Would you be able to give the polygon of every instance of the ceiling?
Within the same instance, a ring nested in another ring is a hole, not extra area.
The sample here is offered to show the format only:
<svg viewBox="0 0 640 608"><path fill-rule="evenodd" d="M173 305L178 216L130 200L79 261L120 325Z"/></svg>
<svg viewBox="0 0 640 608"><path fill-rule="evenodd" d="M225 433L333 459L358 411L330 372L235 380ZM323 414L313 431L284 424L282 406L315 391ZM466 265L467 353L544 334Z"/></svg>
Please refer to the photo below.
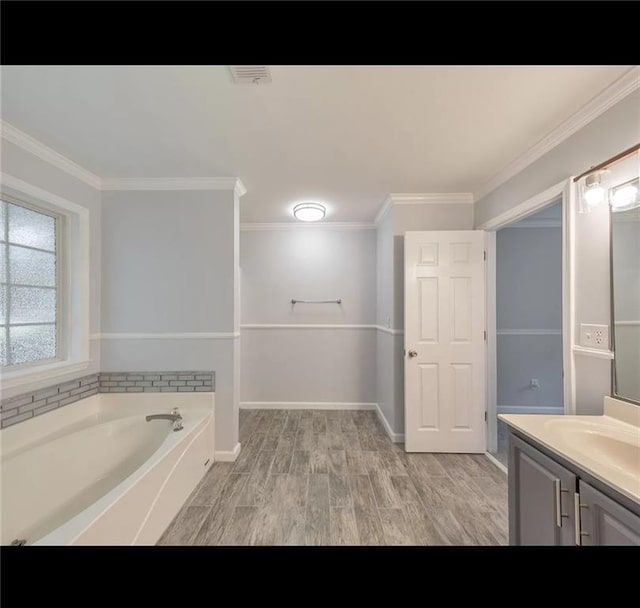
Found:
<svg viewBox="0 0 640 608"><path fill-rule="evenodd" d="M2 118L101 177L240 177L248 190L241 203L241 219L246 222L293 222L290 211L294 203L307 199L324 201L328 207L327 221L371 221L387 193L473 192L520 154L527 150L633 66L271 66L272 84L234 85L227 66L2 66Z"/></svg>

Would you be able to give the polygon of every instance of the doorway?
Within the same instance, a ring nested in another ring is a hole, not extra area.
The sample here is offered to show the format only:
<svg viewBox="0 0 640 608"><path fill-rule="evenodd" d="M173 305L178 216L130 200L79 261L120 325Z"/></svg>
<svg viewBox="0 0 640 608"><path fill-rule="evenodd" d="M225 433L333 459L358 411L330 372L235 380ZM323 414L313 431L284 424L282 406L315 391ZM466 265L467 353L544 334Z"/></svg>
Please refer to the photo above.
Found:
<svg viewBox="0 0 640 608"><path fill-rule="evenodd" d="M496 411L493 415L504 414L564 414L563 377L563 317L562 268L563 264L562 199L557 199L548 206L533 214L500 228L496 234ZM507 467L507 427L502 421L497 420L497 443L493 456Z"/></svg>
<svg viewBox="0 0 640 608"><path fill-rule="evenodd" d="M526 219L532 220L533 215L556 204L561 204L561 232L562 245L560 262L561 268L562 327L561 331L562 353L563 414L575 414L575 367L572 349L575 339L575 331L573 326L575 301L574 269L575 259L575 232L574 217L576 210L574 181L571 177L558 183L524 201L492 219L478 225L477 228L486 231L487 266L486 271L487 319L487 456L506 472L507 467L494 456L498 451L498 404L497 387L498 383L497 330L497 269L496 252L497 232L513 223Z"/></svg>

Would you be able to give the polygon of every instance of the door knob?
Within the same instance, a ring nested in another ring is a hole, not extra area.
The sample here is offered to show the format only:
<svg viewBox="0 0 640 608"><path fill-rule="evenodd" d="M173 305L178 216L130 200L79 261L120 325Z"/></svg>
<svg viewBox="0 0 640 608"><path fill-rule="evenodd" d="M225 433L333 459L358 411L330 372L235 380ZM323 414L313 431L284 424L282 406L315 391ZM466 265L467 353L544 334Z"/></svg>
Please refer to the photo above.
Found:
<svg viewBox="0 0 640 608"><path fill-rule="evenodd" d="M409 358L413 358L417 356L418 353L414 350L409 350L408 352L408 356Z"/></svg>

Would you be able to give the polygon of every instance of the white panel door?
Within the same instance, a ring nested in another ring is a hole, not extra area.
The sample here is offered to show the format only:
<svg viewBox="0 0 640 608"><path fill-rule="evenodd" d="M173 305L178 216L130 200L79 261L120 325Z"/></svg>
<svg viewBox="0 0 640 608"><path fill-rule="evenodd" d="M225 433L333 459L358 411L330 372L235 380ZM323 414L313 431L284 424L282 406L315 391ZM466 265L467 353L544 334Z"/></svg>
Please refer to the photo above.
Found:
<svg viewBox="0 0 640 608"><path fill-rule="evenodd" d="M481 231L421 231L405 233L405 449L409 452L438 452L485 453L485 439L485 288L484 253L485 233Z"/></svg>

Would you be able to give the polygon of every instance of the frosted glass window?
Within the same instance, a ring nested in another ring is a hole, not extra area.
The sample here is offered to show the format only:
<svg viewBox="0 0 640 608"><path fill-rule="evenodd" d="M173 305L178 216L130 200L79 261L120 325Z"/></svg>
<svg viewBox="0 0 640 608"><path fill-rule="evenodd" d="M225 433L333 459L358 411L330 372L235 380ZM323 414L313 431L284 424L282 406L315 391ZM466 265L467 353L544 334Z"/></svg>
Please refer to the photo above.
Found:
<svg viewBox="0 0 640 608"><path fill-rule="evenodd" d="M58 283L57 218L48 213L35 210L3 199L0 203L0 365L8 366L39 362L58 358Z"/></svg>
<svg viewBox="0 0 640 608"><path fill-rule="evenodd" d="M22 245L50 251L55 251L56 247L55 226L56 222L54 217L14 204L8 203L8 239L10 243Z"/></svg>
<svg viewBox="0 0 640 608"><path fill-rule="evenodd" d="M55 287L56 283L56 260L55 253L46 252L9 245L10 273L13 284L36 286Z"/></svg>
<svg viewBox="0 0 640 608"><path fill-rule="evenodd" d="M0 285L0 325L5 325L6 321L6 285Z"/></svg>
<svg viewBox="0 0 640 608"><path fill-rule="evenodd" d="M4 203L3 203L1 204L0 205L0 238L4 240L5 238L5 229L6 215L6 211Z"/></svg>
<svg viewBox="0 0 640 608"><path fill-rule="evenodd" d="M0 326L0 361L6 361L6 329L4 326Z"/></svg>
<svg viewBox="0 0 640 608"><path fill-rule="evenodd" d="M56 355L56 330L55 325L29 325L25 326L12 326L9 331L10 347L10 356L13 364L18 364L40 360L53 359Z"/></svg>
<svg viewBox="0 0 640 608"><path fill-rule="evenodd" d="M54 289L48 289L25 287L9 287L10 305L10 324L41 323L55 323L56 319L56 294Z"/></svg>

